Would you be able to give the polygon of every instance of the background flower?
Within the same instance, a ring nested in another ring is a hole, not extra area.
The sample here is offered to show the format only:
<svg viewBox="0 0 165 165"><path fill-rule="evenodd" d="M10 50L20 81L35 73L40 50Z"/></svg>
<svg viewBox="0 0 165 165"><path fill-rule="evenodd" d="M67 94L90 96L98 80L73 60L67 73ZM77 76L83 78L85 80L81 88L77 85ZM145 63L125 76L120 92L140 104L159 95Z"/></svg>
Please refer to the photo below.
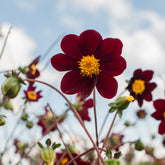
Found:
<svg viewBox="0 0 165 165"><path fill-rule="evenodd" d="M153 75L153 71L149 70L143 71L141 69L137 69L136 71L135 69L133 76L129 82L128 86L125 88L130 92L130 96L131 95L137 100L140 107L142 106L143 102L143 100L150 101L152 101L152 96L151 92L156 88L157 84L149 81L151 80Z"/></svg>
<svg viewBox="0 0 165 165"><path fill-rule="evenodd" d="M152 113L151 116L157 120L161 120L161 124L160 122L158 133L162 135L163 134L165 134L165 100L161 99L157 99L159 100L155 100L153 104L155 109L156 109L156 112Z"/></svg>

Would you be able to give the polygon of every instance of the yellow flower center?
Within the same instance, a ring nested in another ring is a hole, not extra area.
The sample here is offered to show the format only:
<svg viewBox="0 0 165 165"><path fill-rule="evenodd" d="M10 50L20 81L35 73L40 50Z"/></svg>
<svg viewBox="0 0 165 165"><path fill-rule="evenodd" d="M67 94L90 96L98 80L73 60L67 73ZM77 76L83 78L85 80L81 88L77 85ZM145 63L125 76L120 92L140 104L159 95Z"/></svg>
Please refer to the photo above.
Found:
<svg viewBox="0 0 165 165"><path fill-rule="evenodd" d="M163 113L164 119L165 121L165 112Z"/></svg>
<svg viewBox="0 0 165 165"><path fill-rule="evenodd" d="M27 95L29 99L34 100L38 99L37 98L37 94L33 91L27 91Z"/></svg>
<svg viewBox="0 0 165 165"><path fill-rule="evenodd" d="M33 76L36 72L36 65L34 63L32 66L31 64L32 74Z"/></svg>
<svg viewBox="0 0 165 165"><path fill-rule="evenodd" d="M61 164L62 165L64 165L70 160L66 157L62 159Z"/></svg>
<svg viewBox="0 0 165 165"><path fill-rule="evenodd" d="M133 96L129 96L125 99L129 102L131 102L135 100Z"/></svg>
<svg viewBox="0 0 165 165"><path fill-rule="evenodd" d="M135 80L133 84L132 85L132 91L137 95L138 94L142 94L145 89L145 81L141 80Z"/></svg>
<svg viewBox="0 0 165 165"><path fill-rule="evenodd" d="M99 73L101 70L99 69L100 65L99 62L100 60L95 58L94 55L88 55L86 56L82 56L84 57L80 60L82 61L78 61L80 70L82 70L79 72L83 75L81 76L87 76L92 78L92 75L99 75Z"/></svg>

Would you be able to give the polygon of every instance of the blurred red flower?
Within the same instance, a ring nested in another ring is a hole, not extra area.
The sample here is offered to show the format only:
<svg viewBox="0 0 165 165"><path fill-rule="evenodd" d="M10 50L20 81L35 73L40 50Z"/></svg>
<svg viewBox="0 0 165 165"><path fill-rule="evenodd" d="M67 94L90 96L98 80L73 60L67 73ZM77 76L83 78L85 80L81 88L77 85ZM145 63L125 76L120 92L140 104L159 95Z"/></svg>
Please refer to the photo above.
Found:
<svg viewBox="0 0 165 165"><path fill-rule="evenodd" d="M151 92L156 88L157 84L149 81L151 80L153 75L153 71L149 70L143 71L141 69L137 69L136 71L135 69L133 76L129 82L128 86L125 88L130 92L130 96L131 95L137 100L140 107L142 106L143 102L143 100L150 101L152 101L152 96Z"/></svg>
<svg viewBox="0 0 165 165"><path fill-rule="evenodd" d="M101 35L97 31L93 30L86 30L78 36L73 34L67 35L63 38L61 43L61 47L64 53L60 53L55 55L51 58L51 63L54 68L59 71L68 71L64 76L61 83L61 89L64 93L69 94L73 94L81 92L82 97L85 98L89 96L95 86L101 95L106 98L111 98L115 96L117 92L118 83L114 77L120 75L124 71L126 67L126 63L125 58L121 57L122 47L123 46L122 42L118 39L111 38L107 38L103 40Z"/></svg>
<svg viewBox="0 0 165 165"><path fill-rule="evenodd" d="M64 165L71 160L68 154L64 152L65 153L56 153L56 159L55 164L59 161L60 161L60 165ZM77 158L79 159L76 159L76 163L79 165L89 165L92 163L82 160L81 158ZM72 152L72 156L73 158L77 156L79 154L73 153ZM72 165L73 165L73 163L69 164Z"/></svg>
<svg viewBox="0 0 165 165"><path fill-rule="evenodd" d="M32 61L32 63L28 66L29 70L26 74L27 75L27 79L28 78L34 79L40 76L40 73L38 69L36 69L36 65L38 64L40 57L41 56L38 57Z"/></svg>
<svg viewBox="0 0 165 165"><path fill-rule="evenodd" d="M160 122L158 133L162 135L165 134L165 100L163 99L157 99L159 100L155 100L153 103L154 107L156 110L156 112L152 113L151 116L157 120L161 120L161 124Z"/></svg>
<svg viewBox="0 0 165 165"><path fill-rule="evenodd" d="M36 102L41 98L43 97L40 95L41 91L35 92L36 87L32 86L34 85L30 83L28 87L27 91L24 91L26 100L30 102Z"/></svg>
<svg viewBox="0 0 165 165"><path fill-rule="evenodd" d="M77 110L81 117L83 121L87 120L85 121L90 121L91 120L89 116L88 109L92 107L93 107L93 99L90 99L86 100L82 98L80 93L77 94L79 95L77 95L75 104L73 104L76 110Z"/></svg>

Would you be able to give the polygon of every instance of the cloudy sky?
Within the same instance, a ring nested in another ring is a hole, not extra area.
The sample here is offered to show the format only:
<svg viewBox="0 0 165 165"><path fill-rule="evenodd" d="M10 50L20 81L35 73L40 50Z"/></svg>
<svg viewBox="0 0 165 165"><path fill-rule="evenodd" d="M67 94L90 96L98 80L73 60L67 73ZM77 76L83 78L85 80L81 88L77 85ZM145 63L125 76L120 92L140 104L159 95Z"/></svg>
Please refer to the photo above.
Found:
<svg viewBox="0 0 165 165"><path fill-rule="evenodd" d="M119 38L124 44L122 56L126 58L127 64L127 68L123 74L123 75L118 78L120 84L119 91L123 90L124 82L119 80L127 79L131 76L134 70L138 68L147 69L151 69L155 71L155 76L160 76L165 77L165 12L164 8L165 4L165 0L145 0L141 1L137 0L51 0L47 1L35 0L6 0L0 3L0 23L1 27L0 32L1 35L0 40L0 48L1 48L5 37L10 26L12 26L12 30L10 34L4 54L1 59L0 69L3 70L10 68L11 69L19 65L23 65L30 62L33 59L39 55L41 55L41 67L45 66L53 55L61 51L59 45L63 35L73 33L78 35L83 31L87 29L95 29L105 38L110 37ZM60 75L49 65L47 69L43 74L41 79L49 81L59 85L60 79ZM98 96L98 106L101 110L104 99ZM53 42L56 42L50 52L45 57L45 53ZM155 92L161 97L163 97L163 92L158 88L160 91ZM163 84L159 78L154 79L161 85ZM98 111L98 116L102 115L102 111ZM54 102L54 98L50 98L50 101Z"/></svg>

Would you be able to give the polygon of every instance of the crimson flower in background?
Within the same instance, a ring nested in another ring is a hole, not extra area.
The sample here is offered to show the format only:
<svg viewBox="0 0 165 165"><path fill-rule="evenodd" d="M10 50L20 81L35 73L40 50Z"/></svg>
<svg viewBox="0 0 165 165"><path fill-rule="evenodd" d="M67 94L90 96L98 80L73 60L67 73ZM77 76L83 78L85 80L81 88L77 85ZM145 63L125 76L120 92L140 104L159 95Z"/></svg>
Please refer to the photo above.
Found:
<svg viewBox="0 0 165 165"><path fill-rule="evenodd" d="M88 113L88 109L92 107L93 107L93 99L90 99L86 100L82 98L80 93L77 94L75 105L74 103L73 105L80 115L83 121L87 120L85 121L89 121L91 120Z"/></svg>
<svg viewBox="0 0 165 165"><path fill-rule="evenodd" d="M165 100L163 99L157 99L159 100L155 100L153 103L154 107L156 110L156 112L152 113L151 116L157 120L161 120L161 124L160 122L158 133L162 135L165 134Z"/></svg>
<svg viewBox="0 0 165 165"><path fill-rule="evenodd" d="M101 35L97 31L93 30L86 30L78 36L73 34L66 35L62 40L61 44L61 48L64 53L60 53L55 55L51 58L51 63L54 68L59 71L68 71L64 76L61 82L61 90L66 94L73 94L81 92L82 97L85 98L89 96L95 86L101 95L106 98L111 98L115 96L117 92L118 83L114 77L120 75L124 71L126 67L126 63L125 58L121 57L122 47L123 46L122 42L118 39L111 38L107 38L103 40Z"/></svg>
<svg viewBox="0 0 165 165"><path fill-rule="evenodd" d="M152 96L151 92L155 89L157 85L154 83L149 81L152 79L153 75L153 71L149 70L143 71L141 69L137 69L136 71L135 69L133 76L129 82L128 86L125 88L130 92L130 96L131 95L137 100L140 107L142 106L143 102L143 100L150 101L152 101Z"/></svg>
<svg viewBox="0 0 165 165"><path fill-rule="evenodd" d="M41 91L35 92L36 87L32 86L34 85L30 83L28 87L27 91L24 91L26 100L30 102L36 102L41 98L43 97L40 95Z"/></svg>
<svg viewBox="0 0 165 165"><path fill-rule="evenodd" d="M32 62L28 67L29 69L27 73L26 72L27 78L29 78L34 79L40 76L40 74L39 70L36 69L36 65L38 64L40 57L41 56L38 57L32 61Z"/></svg>
<svg viewBox="0 0 165 165"><path fill-rule="evenodd" d="M64 165L71 160L68 154L64 152L65 153L56 153L56 160L54 164L55 165L56 165L57 162L60 161L60 165ZM83 159L79 158L77 160L76 158L76 163L79 165L91 165L91 163L87 161L81 160ZM73 158L77 156L79 154L73 153L72 152L72 156ZM72 162L70 165L74 165Z"/></svg>
<svg viewBox="0 0 165 165"><path fill-rule="evenodd" d="M59 123L63 122L66 117L66 113L62 114L64 115L59 116L55 116L54 112L49 110L47 105L45 108L45 114L38 117L39 119L38 123L36 124L39 125L42 129L42 135L44 135L50 132L51 131L53 131L57 129L56 122L55 124L54 117L56 117L57 123Z"/></svg>

